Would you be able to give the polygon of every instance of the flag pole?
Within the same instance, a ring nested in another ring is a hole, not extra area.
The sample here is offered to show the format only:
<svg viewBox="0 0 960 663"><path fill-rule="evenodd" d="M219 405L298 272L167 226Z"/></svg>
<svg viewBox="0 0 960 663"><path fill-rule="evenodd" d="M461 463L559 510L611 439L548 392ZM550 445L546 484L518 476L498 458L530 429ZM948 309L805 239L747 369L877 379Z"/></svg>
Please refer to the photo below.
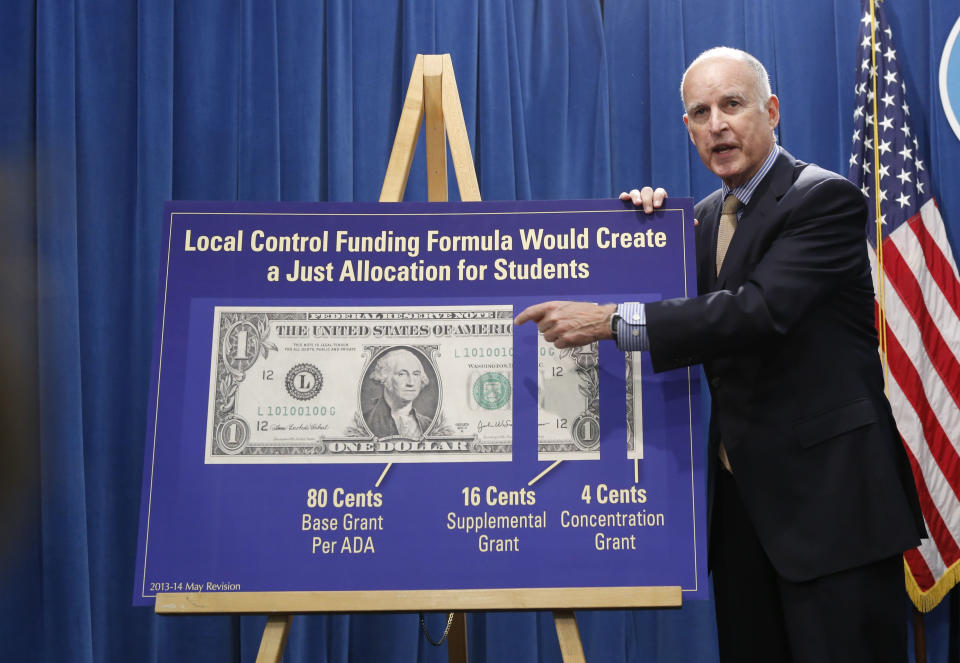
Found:
<svg viewBox="0 0 960 663"><path fill-rule="evenodd" d="M877 81L878 73L876 51L876 0L870 0L871 34L871 61L873 136L874 189L878 294L879 302L877 320L878 332L884 375L885 392L889 398L889 373L886 332L885 293L885 273L883 256L882 216L880 206L880 189L881 177L879 159L879 120L877 90ZM914 658L917 663L926 663L925 626L922 613L912 603L914 640Z"/></svg>
<svg viewBox="0 0 960 663"><path fill-rule="evenodd" d="M878 333L884 376L885 393L889 396L888 358L887 353L885 301L885 272L883 258L882 216L880 206L880 188L881 180L879 158L879 124L877 91L876 26L875 0L870 0L871 30L871 63L873 135L873 161L875 185L874 190L878 292L879 300L877 321Z"/></svg>
<svg viewBox="0 0 960 663"><path fill-rule="evenodd" d="M886 335L885 292L885 272L883 259L882 234L882 222L880 205L879 130L877 90L877 80L878 72L876 58L876 21L875 0L870 0L871 26L871 42L872 88L873 94L872 107L874 140L873 145L873 155L875 184L874 189L877 264L879 300L877 323L884 375L885 392L889 398L889 374ZM918 663L926 663L925 625L922 614L911 601L913 617L912 622L914 634L914 660Z"/></svg>

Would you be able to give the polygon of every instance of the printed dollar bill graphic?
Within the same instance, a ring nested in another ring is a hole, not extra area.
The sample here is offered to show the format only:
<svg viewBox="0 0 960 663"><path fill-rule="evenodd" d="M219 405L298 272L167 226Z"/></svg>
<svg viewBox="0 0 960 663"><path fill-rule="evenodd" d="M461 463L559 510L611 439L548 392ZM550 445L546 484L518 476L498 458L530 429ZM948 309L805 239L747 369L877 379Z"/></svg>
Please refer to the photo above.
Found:
<svg viewBox="0 0 960 663"><path fill-rule="evenodd" d="M625 352L626 376L627 450L627 457L631 459L643 459L642 394L641 379L641 352Z"/></svg>
<svg viewBox="0 0 960 663"><path fill-rule="evenodd" d="M596 459L600 457L599 444L600 438L599 415L598 348L597 342L577 348L557 349L540 334L538 341L538 460L577 460Z"/></svg>
<svg viewBox="0 0 960 663"><path fill-rule="evenodd" d="M209 463L332 463L508 461L512 458L512 383L513 343L512 306L358 307L353 308L215 307L214 316L205 460Z"/></svg>

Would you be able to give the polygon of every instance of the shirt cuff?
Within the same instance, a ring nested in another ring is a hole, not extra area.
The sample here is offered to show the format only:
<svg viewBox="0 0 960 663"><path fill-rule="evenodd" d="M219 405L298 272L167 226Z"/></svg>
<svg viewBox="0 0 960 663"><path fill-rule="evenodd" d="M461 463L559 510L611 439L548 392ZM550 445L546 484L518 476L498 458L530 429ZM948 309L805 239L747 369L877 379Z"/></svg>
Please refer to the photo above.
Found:
<svg viewBox="0 0 960 663"><path fill-rule="evenodd" d="M617 324L617 347L623 351L646 351L650 349L647 335L644 304L637 302L626 302L618 305L617 312L620 317Z"/></svg>

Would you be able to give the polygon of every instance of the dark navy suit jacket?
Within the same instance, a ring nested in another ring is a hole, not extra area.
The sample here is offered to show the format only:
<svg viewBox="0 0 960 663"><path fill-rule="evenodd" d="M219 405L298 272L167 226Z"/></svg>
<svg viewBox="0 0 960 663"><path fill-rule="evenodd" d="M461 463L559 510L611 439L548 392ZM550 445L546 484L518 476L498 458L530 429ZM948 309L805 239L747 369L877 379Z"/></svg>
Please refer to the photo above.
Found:
<svg viewBox="0 0 960 663"><path fill-rule="evenodd" d="M646 317L652 363L656 371L703 363L712 398L708 459L708 492L712 511L712 484L718 470L717 445L723 439L740 493L767 555L781 576L797 582L875 561L916 546L925 532L912 474L886 398L874 319L874 295L865 239L866 205L862 192L840 175L798 161L783 150L745 207L718 276L715 267L716 238L722 200L718 190L695 206L699 297L646 304Z"/></svg>

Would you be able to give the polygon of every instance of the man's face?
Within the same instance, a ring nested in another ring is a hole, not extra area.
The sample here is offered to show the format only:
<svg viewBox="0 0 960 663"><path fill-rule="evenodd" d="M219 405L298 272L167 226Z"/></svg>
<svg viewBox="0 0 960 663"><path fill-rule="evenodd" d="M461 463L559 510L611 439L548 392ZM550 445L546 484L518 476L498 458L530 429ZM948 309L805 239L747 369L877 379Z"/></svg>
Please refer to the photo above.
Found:
<svg viewBox="0 0 960 663"><path fill-rule="evenodd" d="M717 57L702 61L689 71L685 80L683 94L686 111L683 120L705 166L732 188L742 185L757 172L774 145L773 130L779 122L779 105L776 95L762 103L758 100L754 78L747 62Z"/></svg>
<svg viewBox="0 0 960 663"><path fill-rule="evenodd" d="M423 369L419 359L409 352L398 350L392 358L392 368L384 384L385 389L396 399L405 402L412 402L420 393L422 386Z"/></svg>

